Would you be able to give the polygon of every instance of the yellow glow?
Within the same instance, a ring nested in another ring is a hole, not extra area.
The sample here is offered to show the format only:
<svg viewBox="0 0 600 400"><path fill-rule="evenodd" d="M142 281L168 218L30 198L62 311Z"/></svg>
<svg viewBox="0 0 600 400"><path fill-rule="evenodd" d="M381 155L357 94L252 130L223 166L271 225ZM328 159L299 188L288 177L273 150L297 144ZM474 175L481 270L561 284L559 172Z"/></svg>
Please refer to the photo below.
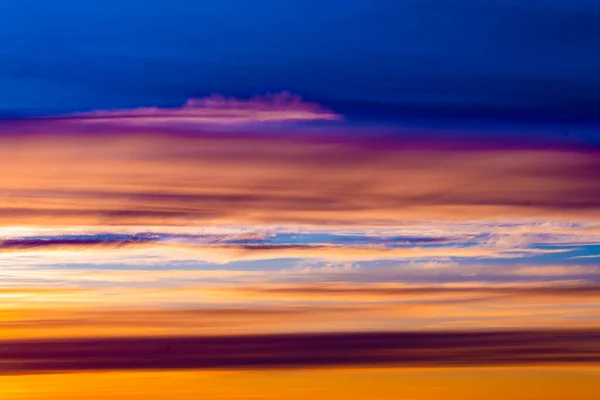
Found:
<svg viewBox="0 0 600 400"><path fill-rule="evenodd" d="M226 400L259 399L366 400L462 400L466 399L513 400L541 399L546 400L596 400L600 389L600 370L588 368L554 369L528 368L512 369L404 370L324 370L247 372L243 371L223 372L158 372L94 373L46 375L12 376L0 378L0 395L3 400L114 400L215 399Z"/></svg>

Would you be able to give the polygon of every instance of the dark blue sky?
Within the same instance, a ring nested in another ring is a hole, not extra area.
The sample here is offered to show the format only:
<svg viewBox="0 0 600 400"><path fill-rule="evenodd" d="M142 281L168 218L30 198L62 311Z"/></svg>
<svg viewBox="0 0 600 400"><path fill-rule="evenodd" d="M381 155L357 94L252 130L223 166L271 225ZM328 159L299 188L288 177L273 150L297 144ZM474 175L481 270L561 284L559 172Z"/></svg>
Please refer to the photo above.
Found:
<svg viewBox="0 0 600 400"><path fill-rule="evenodd" d="M319 0L230 0L212 1L190 0L4 0L0 2L0 117L11 117L147 105L169 106L182 104L186 99L217 92L233 96L247 96L285 89L326 104L346 114L429 120L481 120L511 123L600 125L600 0Z"/></svg>

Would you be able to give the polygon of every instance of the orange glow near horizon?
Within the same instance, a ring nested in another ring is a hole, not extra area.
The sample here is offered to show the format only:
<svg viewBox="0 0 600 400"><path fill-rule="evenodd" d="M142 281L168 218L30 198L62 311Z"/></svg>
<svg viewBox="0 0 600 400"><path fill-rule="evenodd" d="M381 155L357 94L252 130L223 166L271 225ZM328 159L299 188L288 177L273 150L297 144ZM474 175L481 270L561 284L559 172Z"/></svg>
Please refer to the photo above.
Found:
<svg viewBox="0 0 600 400"><path fill-rule="evenodd" d="M10 376L0 378L0 394L3 400L102 400L108 398L119 400L208 399L236 400L241 399L267 399L364 400L440 400L485 399L496 400L510 399L521 400L560 400L564 399L583 400L595 400L600 389L598 368L564 369L513 368L509 369L449 370L324 370L250 372L240 371L218 372L169 372L87 373L60 375Z"/></svg>

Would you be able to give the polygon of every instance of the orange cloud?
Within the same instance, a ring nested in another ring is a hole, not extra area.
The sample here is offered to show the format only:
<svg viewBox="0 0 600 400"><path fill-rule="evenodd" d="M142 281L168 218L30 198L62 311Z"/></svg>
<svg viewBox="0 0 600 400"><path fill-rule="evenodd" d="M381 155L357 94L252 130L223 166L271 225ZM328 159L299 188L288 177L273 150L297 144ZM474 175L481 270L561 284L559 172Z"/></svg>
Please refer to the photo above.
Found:
<svg viewBox="0 0 600 400"><path fill-rule="evenodd" d="M258 283L239 284L235 286L214 284L177 284L161 286L158 281L149 285L127 285L93 286L86 289L76 287L52 290L41 288L11 288L0 296L11 301L0 309L0 337L8 338L137 335L173 335L320 331L337 332L345 330L436 329L449 325L466 329L488 329L496 326L515 327L524 326L551 327L569 320L571 326L600 327L597 303L600 291L597 284L580 283L511 285L400 285L370 284L362 285L342 284L266 285ZM147 271L137 271L137 275L143 275Z"/></svg>
<svg viewBox="0 0 600 400"><path fill-rule="evenodd" d="M537 297L560 298L565 297L584 298L595 298L600 297L600 285L591 283L525 284L473 284L469 285L449 284L431 285L381 284L369 284L357 285L337 283L331 284L315 283L300 285L283 285L247 286L234 287L230 289L235 293L246 294L251 297L268 298L290 298L310 300L344 299L346 300L370 298L380 300L389 300L393 299L409 301L421 299L445 299L449 301L456 299L475 297L480 301L484 298Z"/></svg>
<svg viewBox="0 0 600 400"><path fill-rule="evenodd" d="M4 225L179 225L183 226L217 224L397 225L404 220L425 219L456 220L475 219L536 218L596 220L600 214L600 178L591 172L600 168L600 157L592 152L547 149L513 150L473 150L415 148L396 143L372 150L358 140L341 142L295 138L266 138L222 135L218 137L203 136L91 134L87 135L38 135L0 139L0 168L11 173L0 182L0 215Z"/></svg>

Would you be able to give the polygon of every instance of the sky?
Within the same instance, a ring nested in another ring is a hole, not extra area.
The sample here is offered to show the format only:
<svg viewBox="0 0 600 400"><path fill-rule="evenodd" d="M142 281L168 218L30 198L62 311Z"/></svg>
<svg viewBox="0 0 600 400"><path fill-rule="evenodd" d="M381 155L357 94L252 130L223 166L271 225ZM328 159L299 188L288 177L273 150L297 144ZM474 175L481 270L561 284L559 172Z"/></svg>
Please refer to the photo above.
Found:
<svg viewBox="0 0 600 400"><path fill-rule="evenodd" d="M243 399L283 398L348 399L594 399L600 388L600 100L600 2L593 0L548 0L540 2L454 0L242 1L127 0L81 1L6 0L0 3L0 262L0 397L8 400L202 398Z"/></svg>

